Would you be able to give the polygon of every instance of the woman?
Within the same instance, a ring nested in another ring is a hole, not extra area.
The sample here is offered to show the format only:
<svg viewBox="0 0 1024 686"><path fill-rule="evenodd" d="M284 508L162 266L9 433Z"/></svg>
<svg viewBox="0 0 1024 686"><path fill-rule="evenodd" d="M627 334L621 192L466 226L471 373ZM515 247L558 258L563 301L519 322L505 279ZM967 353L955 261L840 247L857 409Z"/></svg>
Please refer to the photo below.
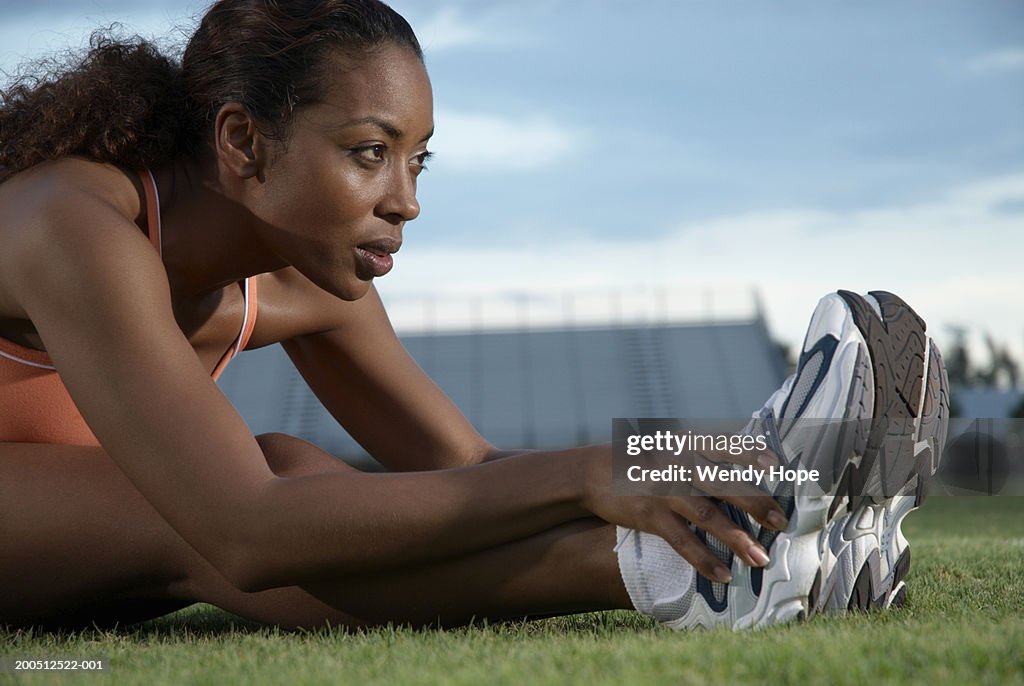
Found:
<svg viewBox="0 0 1024 686"><path fill-rule="evenodd" d="M283 626L462 623L472 619L633 607L657 616L659 597L680 597L706 578L720 585L767 563L774 532L786 534L793 508L745 490L720 498L754 518L740 523L708 497L618 497L611 495L611 452L608 446L515 455L499 452L478 434L407 356L395 336L371 282L389 271L405 225L420 213L415 191L433 129L431 89L416 37L403 19L377 0L223 0L210 7L178 66L144 43L96 39L83 64L46 80L8 88L0 116L0 246L0 623L69 626L142 620L201 600L253 619ZM253 437L213 381L235 353L280 342L331 414L391 473L361 474L305 441L279 434ZM843 514L838 511L815 525L818 532ZM834 375L849 386L851 374L836 369ZM640 552L624 559L623 542ZM809 571L797 595L809 592Z"/></svg>

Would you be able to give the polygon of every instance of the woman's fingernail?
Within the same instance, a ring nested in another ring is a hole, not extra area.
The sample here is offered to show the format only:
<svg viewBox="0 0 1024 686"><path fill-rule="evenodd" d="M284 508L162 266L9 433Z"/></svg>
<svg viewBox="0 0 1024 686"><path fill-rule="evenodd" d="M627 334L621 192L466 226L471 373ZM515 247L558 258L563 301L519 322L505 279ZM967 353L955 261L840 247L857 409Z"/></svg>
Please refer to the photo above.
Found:
<svg viewBox="0 0 1024 686"><path fill-rule="evenodd" d="M774 456L767 454L761 454L757 460L758 464L765 468L770 469L770 468L779 466L779 462Z"/></svg>
<svg viewBox="0 0 1024 686"><path fill-rule="evenodd" d="M717 565L714 570L714 575L716 579L720 582L725 583L730 583L732 580L732 576L728 568L722 565Z"/></svg>
<svg viewBox="0 0 1024 686"><path fill-rule="evenodd" d="M785 517L776 511L770 511L767 516L768 523L776 530L781 531L787 527L788 523Z"/></svg>
<svg viewBox="0 0 1024 686"><path fill-rule="evenodd" d="M760 545L755 544L748 549L748 556L754 561L755 566L762 567L768 564L770 560L767 554Z"/></svg>

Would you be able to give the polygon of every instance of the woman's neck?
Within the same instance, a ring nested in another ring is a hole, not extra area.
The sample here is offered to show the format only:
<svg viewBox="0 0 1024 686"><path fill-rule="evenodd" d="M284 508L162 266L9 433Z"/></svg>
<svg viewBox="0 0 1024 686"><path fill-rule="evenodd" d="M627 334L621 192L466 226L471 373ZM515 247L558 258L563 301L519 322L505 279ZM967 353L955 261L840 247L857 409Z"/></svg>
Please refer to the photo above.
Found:
<svg viewBox="0 0 1024 686"><path fill-rule="evenodd" d="M198 296L212 292L252 275L276 270L288 266L271 252L259 238L259 221L241 201L243 184L259 182L253 179L226 178L218 174L215 163L177 161L174 165L152 170L157 186L161 210L163 259L173 295L185 297Z"/></svg>

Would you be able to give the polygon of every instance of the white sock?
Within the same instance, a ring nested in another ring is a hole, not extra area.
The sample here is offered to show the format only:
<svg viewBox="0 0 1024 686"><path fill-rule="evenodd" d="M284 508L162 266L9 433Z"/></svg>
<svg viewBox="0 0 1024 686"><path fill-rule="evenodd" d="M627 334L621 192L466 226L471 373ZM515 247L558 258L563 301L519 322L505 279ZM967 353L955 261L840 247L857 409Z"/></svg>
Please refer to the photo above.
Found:
<svg viewBox="0 0 1024 686"><path fill-rule="evenodd" d="M681 618L688 611L694 578L694 568L660 537L644 532L616 526L617 542L615 548L618 558L619 569L626 589L636 610L664 622Z"/></svg>

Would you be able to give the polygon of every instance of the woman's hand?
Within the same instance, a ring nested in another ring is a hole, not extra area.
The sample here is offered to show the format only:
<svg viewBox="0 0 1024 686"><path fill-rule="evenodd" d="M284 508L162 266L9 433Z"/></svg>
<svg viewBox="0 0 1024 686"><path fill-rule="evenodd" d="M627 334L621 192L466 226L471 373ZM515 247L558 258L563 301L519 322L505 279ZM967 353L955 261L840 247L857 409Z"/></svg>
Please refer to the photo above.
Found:
<svg viewBox="0 0 1024 686"><path fill-rule="evenodd" d="M709 496L702 495L662 496L636 496L614 495L612 491L612 448L606 445L587 448L583 507L605 521L660 536L698 571L707 578L724 582L731 580L731 572L700 540L690 528L691 523L717 537L746 563L754 568L764 566L768 561L767 551L723 512ZM727 490L711 483L700 485L704 492L741 508L762 525L772 530L783 530L787 524L785 513L774 499L749 484L731 484ZM755 462L759 455L729 457L729 461L735 463ZM704 455L714 461L715 455Z"/></svg>

